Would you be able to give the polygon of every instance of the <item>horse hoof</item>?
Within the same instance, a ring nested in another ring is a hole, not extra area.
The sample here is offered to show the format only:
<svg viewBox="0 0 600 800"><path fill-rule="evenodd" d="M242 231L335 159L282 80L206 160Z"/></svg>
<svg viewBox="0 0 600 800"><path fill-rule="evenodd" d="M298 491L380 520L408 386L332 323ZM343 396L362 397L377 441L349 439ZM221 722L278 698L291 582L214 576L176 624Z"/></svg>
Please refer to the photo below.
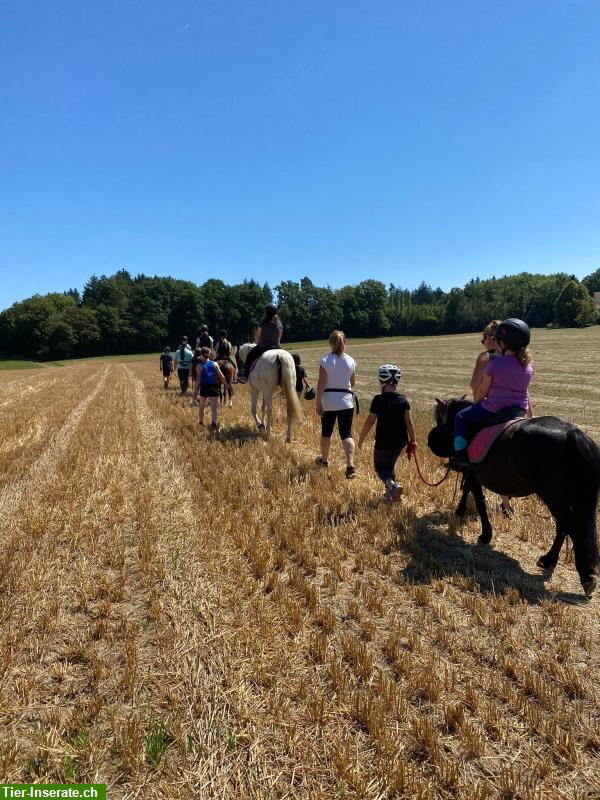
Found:
<svg viewBox="0 0 600 800"><path fill-rule="evenodd" d="M555 565L550 564L546 563L543 556L538 559L536 566L548 572L552 573L555 569Z"/></svg>
<svg viewBox="0 0 600 800"><path fill-rule="evenodd" d="M482 545L489 545L492 539L491 535L486 535L482 534L478 537L477 542L477 544Z"/></svg>
<svg viewBox="0 0 600 800"><path fill-rule="evenodd" d="M587 598L590 598L597 587L598 583L598 579L596 577L592 577L591 579L582 583L585 594Z"/></svg>
<svg viewBox="0 0 600 800"><path fill-rule="evenodd" d="M264 431L265 429L265 425L261 423L260 422L257 426L257 429L260 431Z"/></svg>
<svg viewBox="0 0 600 800"><path fill-rule="evenodd" d="M290 437L286 437L285 440L285 442L289 444L290 442L291 444L292 440Z"/></svg>

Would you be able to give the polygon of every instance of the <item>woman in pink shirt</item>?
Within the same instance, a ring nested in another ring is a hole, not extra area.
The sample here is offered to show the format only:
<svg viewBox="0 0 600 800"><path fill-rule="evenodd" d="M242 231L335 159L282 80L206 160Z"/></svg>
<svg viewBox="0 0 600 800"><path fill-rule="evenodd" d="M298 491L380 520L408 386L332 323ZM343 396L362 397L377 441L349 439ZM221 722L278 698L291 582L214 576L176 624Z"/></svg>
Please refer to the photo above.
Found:
<svg viewBox="0 0 600 800"><path fill-rule="evenodd" d="M450 464L456 468L468 466L467 449L470 429L475 425L483 423L497 412L508 407L515 407L515 416L524 413L530 415L528 387L533 373L529 348L530 332L528 325L520 319L510 318L501 323L496 330L495 335L502 357L491 360L486 368L481 382L475 392L475 403L457 414L455 422L454 456Z"/></svg>

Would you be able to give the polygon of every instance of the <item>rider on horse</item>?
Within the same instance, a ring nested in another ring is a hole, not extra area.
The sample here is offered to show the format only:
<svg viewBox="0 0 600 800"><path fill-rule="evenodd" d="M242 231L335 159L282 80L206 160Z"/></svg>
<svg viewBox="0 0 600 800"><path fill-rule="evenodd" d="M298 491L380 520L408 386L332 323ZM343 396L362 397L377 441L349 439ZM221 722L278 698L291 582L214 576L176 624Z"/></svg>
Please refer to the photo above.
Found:
<svg viewBox="0 0 600 800"><path fill-rule="evenodd" d="M199 329L198 336L196 342L196 348L208 347L211 351L213 348L213 338L209 335L208 331L208 327L206 324L202 324Z"/></svg>
<svg viewBox="0 0 600 800"><path fill-rule="evenodd" d="M528 348L530 340L530 329L524 321L512 317L504 321L496 328L495 335L502 357L489 361L481 381L475 392L475 403L459 412L455 421L454 455L449 464L454 470L469 466L467 451L469 436L475 426L482 427L496 413L507 408L515 408L515 416L530 414L528 387L533 374L533 367L531 363L531 354Z"/></svg>
<svg viewBox="0 0 600 800"><path fill-rule="evenodd" d="M245 378L249 376L251 367L254 361L268 350L280 348L280 343L283 333L283 327L278 315L278 307L272 303L265 305L265 315L262 321L257 328L256 339L256 346L251 349L247 356L245 366Z"/></svg>
<svg viewBox="0 0 600 800"><path fill-rule="evenodd" d="M217 362L221 362L225 361L232 365L235 369L237 368L235 362L232 357L232 346L227 337L227 330L221 329L218 333L219 338L215 346L216 360Z"/></svg>

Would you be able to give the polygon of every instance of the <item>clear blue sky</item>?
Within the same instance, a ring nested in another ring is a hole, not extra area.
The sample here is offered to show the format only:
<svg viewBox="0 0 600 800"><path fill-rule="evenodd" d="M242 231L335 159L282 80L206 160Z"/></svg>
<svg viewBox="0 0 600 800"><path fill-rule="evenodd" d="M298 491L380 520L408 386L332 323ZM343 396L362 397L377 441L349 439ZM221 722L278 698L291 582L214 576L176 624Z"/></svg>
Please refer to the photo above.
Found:
<svg viewBox="0 0 600 800"><path fill-rule="evenodd" d="M109 274L118 269L203 280L215 276L231 283L249 276L275 283L308 275L317 283L338 286L371 277L413 289L422 280L447 289L471 279L521 271L590 273L600 265L600 2L571 0L423 0L419 2L331 0L262 0L253 3L222 0L30 0L0 4L0 309L31 294L82 286L92 273Z"/></svg>

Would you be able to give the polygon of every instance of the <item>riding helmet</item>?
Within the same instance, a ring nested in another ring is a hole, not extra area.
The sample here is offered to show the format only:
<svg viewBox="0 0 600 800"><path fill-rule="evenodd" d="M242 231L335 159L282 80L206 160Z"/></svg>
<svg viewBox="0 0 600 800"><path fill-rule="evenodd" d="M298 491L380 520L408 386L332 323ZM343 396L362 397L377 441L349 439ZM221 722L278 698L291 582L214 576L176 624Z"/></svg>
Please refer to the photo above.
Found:
<svg viewBox="0 0 600 800"><path fill-rule="evenodd" d="M379 381L382 383L397 382L400 380L401 374L401 370L397 366L390 364L384 364L379 367L378 374Z"/></svg>
<svg viewBox="0 0 600 800"><path fill-rule="evenodd" d="M530 330L528 325L522 320L515 318L510 318L501 322L496 329L495 334L495 339L497 342L502 341L512 350L517 350L528 346L530 342Z"/></svg>
<svg viewBox="0 0 600 800"><path fill-rule="evenodd" d="M278 308L275 304L271 303L270 303L265 306L265 314L268 318L278 313Z"/></svg>
<svg viewBox="0 0 600 800"><path fill-rule="evenodd" d="M316 393L315 389L311 387L305 390L304 397L307 400L315 399Z"/></svg>
<svg viewBox="0 0 600 800"><path fill-rule="evenodd" d="M208 327L206 324L202 324L200 327L200 331L202 332L206 332L208 331Z"/></svg>

